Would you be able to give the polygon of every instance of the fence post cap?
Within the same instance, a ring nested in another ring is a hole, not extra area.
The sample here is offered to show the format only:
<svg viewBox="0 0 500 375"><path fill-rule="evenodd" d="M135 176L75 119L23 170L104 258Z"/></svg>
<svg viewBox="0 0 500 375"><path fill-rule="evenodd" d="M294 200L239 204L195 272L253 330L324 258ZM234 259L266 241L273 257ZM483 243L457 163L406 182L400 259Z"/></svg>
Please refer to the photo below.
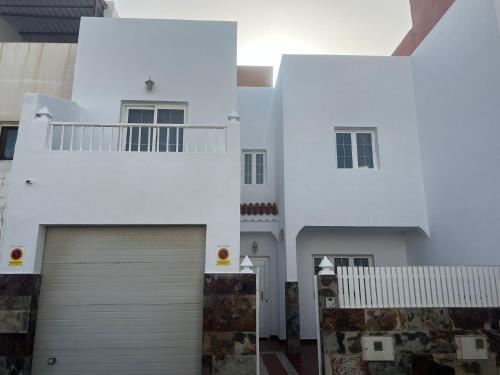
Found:
<svg viewBox="0 0 500 375"><path fill-rule="evenodd" d="M333 267L333 265L329 259L328 260L327 256L324 256L322 259L322 260L319 265L319 267L324 268L329 267Z"/></svg>
<svg viewBox="0 0 500 375"><path fill-rule="evenodd" d="M319 266L319 267L323 269L317 274L322 275L335 275L333 268L334 267L330 260L325 256L324 256Z"/></svg>
<svg viewBox="0 0 500 375"><path fill-rule="evenodd" d="M242 273L255 273L249 268L254 266L249 257L247 256L245 256L245 257L241 263L240 265L243 269L239 272Z"/></svg>
<svg viewBox="0 0 500 375"><path fill-rule="evenodd" d="M53 119L53 116L49 110L45 105L43 108L38 111L35 115L36 118L40 118Z"/></svg>

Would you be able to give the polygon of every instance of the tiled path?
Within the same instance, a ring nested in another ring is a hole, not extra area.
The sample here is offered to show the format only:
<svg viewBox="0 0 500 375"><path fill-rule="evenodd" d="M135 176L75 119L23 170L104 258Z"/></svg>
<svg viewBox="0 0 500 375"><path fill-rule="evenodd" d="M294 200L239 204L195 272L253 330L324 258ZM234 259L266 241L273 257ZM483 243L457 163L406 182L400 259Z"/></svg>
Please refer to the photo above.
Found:
<svg viewBox="0 0 500 375"><path fill-rule="evenodd" d="M260 361L261 375L309 375L318 375L317 352L317 347L315 342L305 342L301 343L301 349L299 354L291 355L286 355L286 344L277 340L262 340L260 343L260 349L261 357Z"/></svg>

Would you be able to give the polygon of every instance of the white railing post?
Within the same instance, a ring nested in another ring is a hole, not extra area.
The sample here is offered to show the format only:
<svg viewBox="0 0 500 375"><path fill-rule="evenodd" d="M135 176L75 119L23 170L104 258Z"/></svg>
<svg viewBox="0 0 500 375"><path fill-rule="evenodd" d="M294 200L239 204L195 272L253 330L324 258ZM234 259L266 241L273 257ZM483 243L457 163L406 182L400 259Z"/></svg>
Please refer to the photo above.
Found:
<svg viewBox="0 0 500 375"><path fill-rule="evenodd" d="M241 263L240 265L242 268L240 272L241 273L249 273L253 274L255 272L250 268L254 266L248 256L245 256L245 257Z"/></svg>

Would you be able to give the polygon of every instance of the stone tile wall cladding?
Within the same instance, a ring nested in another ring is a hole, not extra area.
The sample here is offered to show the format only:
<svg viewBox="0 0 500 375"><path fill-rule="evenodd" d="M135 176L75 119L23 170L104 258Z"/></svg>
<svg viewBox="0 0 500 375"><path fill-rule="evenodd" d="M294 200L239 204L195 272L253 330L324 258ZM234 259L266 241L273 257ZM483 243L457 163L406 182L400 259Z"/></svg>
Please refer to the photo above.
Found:
<svg viewBox="0 0 500 375"><path fill-rule="evenodd" d="M38 302L40 289L41 275L25 274L14 274L10 275L2 274L0 277L0 375L29 375L31 371L31 366Z"/></svg>
<svg viewBox="0 0 500 375"><path fill-rule="evenodd" d="M296 354L300 352L300 326L299 303L299 299L298 282L286 282L286 326L287 348L287 352L290 354Z"/></svg>
<svg viewBox="0 0 500 375"><path fill-rule="evenodd" d="M204 287L203 326L203 342L202 375L234 374L243 375L250 374L255 375L257 370L256 339L256 274L205 274Z"/></svg>
<svg viewBox="0 0 500 375"><path fill-rule="evenodd" d="M421 375L426 374L464 374L500 374L500 309L480 308L442 308L414 309L410 308L376 309L325 309L325 297L338 297L337 280L335 276L318 276L318 294L320 322L320 335L322 355L322 374L330 375L401 374ZM389 362L364 362L362 355L362 336L390 336L394 337L395 361ZM489 360L457 361L455 335L484 335L488 338Z"/></svg>

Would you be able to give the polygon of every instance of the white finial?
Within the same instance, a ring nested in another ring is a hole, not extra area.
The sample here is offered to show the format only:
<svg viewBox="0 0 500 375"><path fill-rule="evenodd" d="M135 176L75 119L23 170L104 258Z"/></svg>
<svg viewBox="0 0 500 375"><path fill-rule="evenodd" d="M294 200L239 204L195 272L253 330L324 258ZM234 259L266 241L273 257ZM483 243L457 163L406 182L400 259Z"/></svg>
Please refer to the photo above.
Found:
<svg viewBox="0 0 500 375"><path fill-rule="evenodd" d="M228 116L228 120L231 121L239 121L240 119L240 118L239 114L235 111L233 110Z"/></svg>
<svg viewBox="0 0 500 375"><path fill-rule="evenodd" d="M325 256L324 257L319 265L320 269L321 267L322 269L319 273L319 275L335 275L333 268L334 267L330 260Z"/></svg>
<svg viewBox="0 0 500 375"><path fill-rule="evenodd" d="M50 113L49 109L45 106L36 113L35 117L38 118L42 118L53 119L53 115Z"/></svg>
<svg viewBox="0 0 500 375"><path fill-rule="evenodd" d="M242 273L255 273L249 268L254 266L253 265L253 264L247 255L245 257L241 263L241 267L244 268L239 272Z"/></svg>

